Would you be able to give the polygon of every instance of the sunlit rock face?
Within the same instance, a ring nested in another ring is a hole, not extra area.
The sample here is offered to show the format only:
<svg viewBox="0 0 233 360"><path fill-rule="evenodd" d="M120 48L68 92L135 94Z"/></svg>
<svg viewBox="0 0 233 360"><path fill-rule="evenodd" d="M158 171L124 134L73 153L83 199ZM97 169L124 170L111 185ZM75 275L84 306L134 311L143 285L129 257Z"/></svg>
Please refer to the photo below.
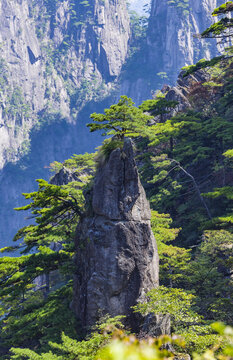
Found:
<svg viewBox="0 0 233 360"><path fill-rule="evenodd" d="M159 269L157 248L155 239L151 230L150 219L150 208L140 181L134 159L132 145L130 140L126 140L123 150L117 149L112 152L107 163L100 168L95 178L92 196L92 214L84 218L77 228L76 243L76 251L73 308L83 327L91 327L101 315L108 314L112 316L121 315L126 315L129 324L134 328L136 324L136 320L133 315L131 307L139 301L144 300L147 292L158 285Z"/></svg>
<svg viewBox="0 0 233 360"><path fill-rule="evenodd" d="M0 111L0 170L7 161L15 161L28 151L29 143L29 131L36 124L58 115L70 122L75 122L78 113L84 105L94 97L97 99L110 93L115 81L119 75L128 50L128 42L130 30L125 0L90 0L82 5L70 0L58 0L51 2L40 0L2 0L0 4L0 74L1 78Z"/></svg>

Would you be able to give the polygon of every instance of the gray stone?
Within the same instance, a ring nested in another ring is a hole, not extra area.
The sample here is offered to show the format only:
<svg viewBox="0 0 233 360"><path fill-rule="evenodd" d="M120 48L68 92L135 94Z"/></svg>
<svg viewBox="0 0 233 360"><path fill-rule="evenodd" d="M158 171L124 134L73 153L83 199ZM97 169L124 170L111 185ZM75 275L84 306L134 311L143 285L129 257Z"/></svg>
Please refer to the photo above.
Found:
<svg viewBox="0 0 233 360"><path fill-rule="evenodd" d="M149 313L145 318L142 328L142 333L148 335L146 336L157 337L163 335L170 335L171 333L171 327L170 316L169 314L163 315L154 315L153 313Z"/></svg>
<svg viewBox="0 0 233 360"><path fill-rule="evenodd" d="M202 70L199 70L192 74L184 77L185 71L183 71L179 74L176 86L171 88L169 87L167 92L165 96L166 100L170 100L177 101L178 103L177 107L171 111L167 116L166 114L166 118L170 118L170 117L175 115L177 112L181 112L186 110L191 107L190 101L189 100L190 96L193 86L206 82L210 80L210 74Z"/></svg>
<svg viewBox="0 0 233 360"><path fill-rule="evenodd" d="M189 0L186 11L183 8L179 7L177 1L169 4L167 0L152 0L151 7L151 11L149 23L149 29L147 41L148 43L148 64L156 64L158 71L167 73L170 79L175 83L178 73L183 66L192 64L202 58L209 58L217 54L217 40L205 40L193 37L193 35L200 33L213 23L214 20L211 14L215 7L218 5L219 1L215 0Z"/></svg>
<svg viewBox="0 0 233 360"><path fill-rule="evenodd" d="M138 174L135 161L133 159L133 148L130 140L126 138L123 150L117 149L111 153L110 158L104 169L101 169L97 175L95 181L93 195L93 209L96 215L100 215L112 220L130 220L134 221L149 220L151 217L149 203L146 198L145 192L141 184Z"/></svg>
<svg viewBox="0 0 233 360"><path fill-rule="evenodd" d="M77 227L74 291L73 309L84 327L89 327L95 323L99 316L107 313L112 316L121 315L127 315L129 324L135 327L135 318L132 313L131 307L139 301L143 301L147 292L158 285L158 274L159 270L157 246L151 230L149 205L139 178L133 155L131 140L126 140L122 152L119 148L113 151L107 163L97 173L93 190L93 213L91 217L85 217Z"/></svg>
<svg viewBox="0 0 233 360"><path fill-rule="evenodd" d="M126 78L121 84L121 92L133 98L138 105L144 100L151 98L151 94L153 90L158 90L158 82L152 81L155 74L163 73L167 75L167 78L161 79L160 83L175 85L177 77L183 66L194 64L199 60L205 58L209 59L217 55L223 51L223 46L215 39L202 39L193 35L199 34L212 24L217 19L210 16L215 7L221 4L222 0L188 0L186 9L180 6L178 1L158 0L152 0L146 41L144 55L141 60L142 67L146 69L143 76L140 68L138 75L136 69L133 79Z"/></svg>
<svg viewBox="0 0 233 360"><path fill-rule="evenodd" d="M82 182L77 175L74 170L67 168L63 166L61 170L57 173L50 179L50 183L54 185L65 185L69 183L74 181L78 181Z"/></svg>
<svg viewBox="0 0 233 360"><path fill-rule="evenodd" d="M38 121L43 112L52 113L58 113L70 123L76 121L78 113L88 101L92 100L93 95L98 98L97 90L101 87L100 97L107 96L114 85L114 80L119 76L127 55L130 32L129 20L125 0L114 1L108 0L89 0L90 7L85 8L86 13L91 10L91 14L84 14L88 20L85 24L81 22L78 29L74 30L72 23L72 0L57 0L53 15L48 9L43 0L37 0L33 2L29 0L1 0L0 5L0 68L1 76L5 73L7 80L6 85L1 85L0 104L0 170L9 161L17 161L22 155L21 149L24 142L29 140L30 131ZM9 110L9 103L11 95L16 88L20 89L23 104L27 105L30 113L24 116L23 112L15 115ZM72 97L75 92L83 87L83 81L89 84L91 89L86 94L82 91L82 99L77 99L77 111L73 114L71 106ZM54 65L54 54L59 52L59 60ZM60 51L65 42L67 46L65 55ZM69 44L67 38L70 34L71 40ZM6 68L3 72L2 63Z"/></svg>

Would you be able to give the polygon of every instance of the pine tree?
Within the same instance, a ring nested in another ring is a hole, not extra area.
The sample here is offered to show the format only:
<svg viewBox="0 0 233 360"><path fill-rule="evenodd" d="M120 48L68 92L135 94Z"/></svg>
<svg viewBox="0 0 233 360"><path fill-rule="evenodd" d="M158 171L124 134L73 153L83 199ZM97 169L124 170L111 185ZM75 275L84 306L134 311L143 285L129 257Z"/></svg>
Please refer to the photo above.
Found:
<svg viewBox="0 0 233 360"><path fill-rule="evenodd" d="M99 114L95 113L91 114L91 118L93 119L93 123L87 125L92 133L93 132L99 130L103 130L102 134L103 136L110 135L114 135L116 138L121 139L125 136L135 137L140 135L150 119L152 119L152 116L143 113L143 111L135 106L132 100L126 96L121 96L121 97L118 103L114 105L111 105L109 109L105 109L104 114Z"/></svg>
<svg viewBox="0 0 233 360"><path fill-rule="evenodd" d="M9 252L20 251L21 256L5 256L0 259L0 291L1 329L0 341L5 347L25 345L32 348L37 346L46 347L49 340L59 341L62 330L68 335L75 336L76 322L75 317L70 308L70 303L72 299L72 280L75 231L79 220L83 215L85 209L83 192L92 178L93 154L81 156L75 156L64 164L67 167L74 167L74 172L80 172L79 181L74 182L61 186L50 184L43 180L38 180L39 187L38 191L24 194L24 196L30 203L15 210L20 211L30 211L33 223L20 229L14 237L14 241L22 240L20 244L2 249L1 252ZM86 174L88 162L90 168Z"/></svg>

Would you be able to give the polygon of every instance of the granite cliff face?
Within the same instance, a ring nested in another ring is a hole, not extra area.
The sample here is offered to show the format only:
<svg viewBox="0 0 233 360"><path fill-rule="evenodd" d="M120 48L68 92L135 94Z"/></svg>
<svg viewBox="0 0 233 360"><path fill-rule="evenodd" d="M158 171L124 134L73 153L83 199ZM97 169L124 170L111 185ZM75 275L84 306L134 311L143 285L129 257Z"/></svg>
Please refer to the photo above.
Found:
<svg viewBox="0 0 233 360"><path fill-rule="evenodd" d="M42 123L57 117L66 118L68 122L76 122L77 114L88 101L106 96L114 86L114 81L119 75L128 50L129 24L125 0L92 0L76 3L70 0L33 0L2 0L0 4L0 77L1 81L0 108L0 170L7 161L15 161L28 151L29 143L29 132L34 125L41 126Z"/></svg>
<svg viewBox="0 0 233 360"><path fill-rule="evenodd" d="M142 67L138 65L139 71L135 71L134 78L128 79L126 73L126 78L122 84L122 91L131 95L139 103L143 100L151 97L151 90L159 89L165 84L175 85L179 72L183 66L193 64L203 58L210 58L217 55L222 48L216 44L216 40L207 39L203 40L194 37L193 35L198 34L205 30L213 21L211 14L214 8L223 3L218 0L189 0L189 1L152 0L147 34L142 54L139 54Z"/></svg>
<svg viewBox="0 0 233 360"><path fill-rule="evenodd" d="M151 63L156 63L157 72L165 72L174 83L182 66L193 64L201 58L209 58L216 53L216 41L212 41L201 40L193 37L194 34L200 33L212 23L213 19L211 15L212 11L217 5L217 0L189 0L188 2L182 1L153 0L152 5L147 38L148 48L148 61Z"/></svg>
<svg viewBox="0 0 233 360"><path fill-rule="evenodd" d="M150 225L150 208L143 188L140 182L133 154L131 140L126 140L123 150L117 149L112 152L108 161L97 173L93 189L92 200L92 214L82 220L77 229L76 243L77 253L75 263L74 294L73 307L77 316L84 327L91 327L100 316L107 313L112 316L121 315L127 315L129 323L135 326L131 308L136 302L144 299L146 292L158 285L158 256L156 244Z"/></svg>

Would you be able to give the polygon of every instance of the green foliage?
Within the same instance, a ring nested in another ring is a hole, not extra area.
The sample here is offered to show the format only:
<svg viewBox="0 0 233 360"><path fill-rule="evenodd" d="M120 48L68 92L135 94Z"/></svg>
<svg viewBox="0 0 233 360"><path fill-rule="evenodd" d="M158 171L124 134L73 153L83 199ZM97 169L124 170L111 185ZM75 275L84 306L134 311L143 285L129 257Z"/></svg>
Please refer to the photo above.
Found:
<svg viewBox="0 0 233 360"><path fill-rule="evenodd" d="M218 21L213 24L208 28L201 33L200 37L205 38L219 38L223 41L226 40L227 46L223 55L215 57L210 60L202 59L194 65L186 66L182 69L186 71L183 76L186 76L193 73L198 70L203 69L215 67L217 65L222 63L222 62L232 58L232 47L229 47L229 43L233 34L232 32L233 26L233 21L230 14L233 10L233 2L229 1L214 10L212 14L213 16L226 15L228 16L222 18Z"/></svg>
<svg viewBox="0 0 233 360"><path fill-rule="evenodd" d="M72 284L67 284L73 273L74 236L77 224L84 211L84 199L79 184L74 182L63 186L52 185L43 180L38 180L39 190L32 193L24 194L25 198L31 202L15 210L22 211L31 211L34 223L19 230L15 236L14 241L22 239L22 244L13 247L2 249L2 251L13 251L21 248L21 253L26 254L19 257L4 257L0 259L0 280L1 288L0 293L1 309L1 342L7 347L14 345L46 348L48 340L59 341L62 329L68 334L74 336L76 327L74 316L69 308L72 297ZM79 160L80 165L85 165L85 161L90 161L89 157L85 157Z"/></svg>
<svg viewBox="0 0 233 360"><path fill-rule="evenodd" d="M63 334L62 337L62 345L50 344L54 350L40 355L35 352L28 349L12 349L13 354L11 359L18 360L28 359L29 360L73 360L77 359L84 360L90 360L94 359L103 360L117 360L121 359L128 360L135 359L139 360L166 359L174 359L174 354L166 350L166 346L169 342L173 348L178 348L183 350L184 345L184 341L180 338L176 336L161 336L155 339L139 339L133 335L130 335L119 329L115 329L104 333L94 333L89 340L80 342L71 339ZM211 348L205 351L205 344L200 354L193 354L195 360L230 360L232 356L232 328L221 323L215 323L212 327L220 336L216 335L216 341ZM176 353L175 356L186 359L186 354L182 353ZM58 349L59 353L54 352Z"/></svg>
<svg viewBox="0 0 233 360"><path fill-rule="evenodd" d="M216 210L220 213L220 204L216 207L211 207L209 212L207 212L199 192L204 192L206 184L205 179L209 178L212 186L217 179L214 174L224 177L230 171L229 164L225 164L222 153L230 148L233 140L232 136L233 132L231 117L225 112L227 108L222 106L222 99L216 102L213 94L213 102L210 101L209 92L204 87L201 99L203 103L196 105L199 100L198 93L200 93L199 85L195 90L195 95L192 95L192 103L199 108L205 106L204 112L191 110L179 114L164 121L159 121L154 125L145 128L142 134L148 138L152 147L148 152L146 163L141 171L143 177L147 184L156 184L156 187L149 187L148 195L152 204L159 211L169 211L177 223L177 226L182 228L180 235L187 242L193 243L195 238L198 239L200 226L203 226L206 219L206 214L210 218L209 213L215 216ZM230 94L230 91L226 89L226 94ZM194 214L193 209L196 209ZM209 201L207 203L209 207Z"/></svg>
<svg viewBox="0 0 233 360"><path fill-rule="evenodd" d="M227 228L232 231L233 217L232 201L233 197L233 187L229 185L230 186L223 186L220 188L214 188L213 191L204 194L205 197L213 199L217 199L222 197L228 200L229 200L229 206L225 207L224 211L224 215L216 217L212 222L211 226L222 227ZM232 169L233 162L232 164L233 154L233 153L232 149L228 149L223 155L227 159L226 161Z"/></svg>
<svg viewBox="0 0 233 360"><path fill-rule="evenodd" d="M131 30L132 36L131 43L134 43L135 46L137 42L142 40L146 36L146 32L148 24L148 19L146 16L142 16L138 15L136 11L131 10L129 13L130 17Z"/></svg>
<svg viewBox="0 0 233 360"><path fill-rule="evenodd" d="M77 326L75 317L70 308L70 303L72 299L72 282L71 282L50 293L46 299L43 297L43 292L38 286L34 290L30 292L20 301L19 297L13 304L11 301L10 312L4 319L1 320L1 342L5 347L18 346L23 346L37 347L39 346L43 349L48 349L48 341L60 341L61 332L65 331L68 336L76 336L75 327Z"/></svg>
<svg viewBox="0 0 233 360"><path fill-rule="evenodd" d="M82 188L88 185L92 180L95 172L96 166L96 153L87 153L83 154L79 154L79 155L74 154L70 159L66 160L62 163L55 161L49 165L52 172L57 173L63 168L67 169L67 168L72 170L73 175L78 177L79 181L75 181L75 185L81 189Z"/></svg>
<svg viewBox="0 0 233 360"><path fill-rule="evenodd" d="M232 35L233 21L231 17L227 16L220 19L220 20L213 24L203 32L202 32L201 36L204 38L213 37L213 38L230 39ZM226 15L230 14L233 10L233 2L229 1L214 10L212 14L213 16Z"/></svg>
<svg viewBox="0 0 233 360"><path fill-rule="evenodd" d="M219 323L214 323L212 326L213 330L217 332L221 337L223 339L224 345L223 347L221 341L216 342L211 348L207 350L203 353L199 355L195 354L193 355L194 360L207 360L205 359L214 360L231 360L233 355L233 328L229 326L225 326L223 323L217 322Z"/></svg>
<svg viewBox="0 0 233 360"><path fill-rule="evenodd" d="M196 297L192 294L184 291L183 289L171 288L167 288L161 285L158 289L154 289L147 294L148 298L147 302L138 304L134 308L135 311L145 315L151 313L164 315L169 314L171 320L172 332L181 335L185 341L185 351L190 354L194 351L201 353L205 349L215 344L219 340L218 336L214 334L210 326L206 323L203 320L196 310L195 301ZM178 346L177 348L182 351L182 349Z"/></svg>
<svg viewBox="0 0 233 360"><path fill-rule="evenodd" d="M20 211L31 210L34 220L35 218L36 225L29 225L19 230L15 236L14 240L16 241L23 238L26 247L24 252L28 252L34 247L38 248L40 246L46 245L57 241L62 238L62 233L72 234L72 229L71 224L76 224L83 211L84 199L81 190L76 186L75 182L67 185L60 186L49 184L44 180L37 180L39 185L39 190L35 192L24 194L26 200L32 200L32 202L15 210Z"/></svg>
<svg viewBox="0 0 233 360"><path fill-rule="evenodd" d="M172 225L172 220L169 214L161 214L154 210L152 210L151 213L151 224L152 230L155 236L158 247L162 244L171 242L172 241L176 238L178 234L180 229L176 229L170 228L171 223Z"/></svg>
<svg viewBox="0 0 233 360"><path fill-rule="evenodd" d="M215 38L218 37L222 38L224 37L228 38L233 34L225 32L228 30L231 30L233 26L233 20L230 18L224 18L212 25L201 34L203 36L201 37L207 38L211 37Z"/></svg>
<svg viewBox="0 0 233 360"><path fill-rule="evenodd" d="M117 104L113 105L108 109L105 109L104 114L93 113L91 116L94 122L87 125L90 129L91 133L98 130L103 130L102 136L113 135L119 138L123 138L125 136L139 136L147 123L152 117L144 114L142 110L138 109L134 104L132 100L126 96L122 96Z"/></svg>
<svg viewBox="0 0 233 360"><path fill-rule="evenodd" d="M223 4L214 10L212 14L214 16L216 16L220 14L228 13L229 11L233 11L233 2L231 1L229 1L224 4Z"/></svg>
<svg viewBox="0 0 233 360"><path fill-rule="evenodd" d="M95 165L94 156L96 155L92 153L86 153L84 154L77 155L75 154L69 159L64 161L63 165L71 169L74 169L79 172L87 170L93 170Z"/></svg>
<svg viewBox="0 0 233 360"><path fill-rule="evenodd" d="M168 214L160 214L156 211L152 211L151 225L158 247L159 256L160 260L160 282L162 285L179 286L180 283L184 283L187 271L188 264L191 257L190 250L172 245L171 242L175 240L180 230L181 229L175 229L170 227L172 220Z"/></svg>
<svg viewBox="0 0 233 360"><path fill-rule="evenodd" d="M198 83L190 87L189 101L194 108L172 117L171 113L158 120L156 124L146 128L143 134L149 139L150 149L144 145L144 152L140 159L144 164L140 171L147 190L147 194L153 207L160 211L169 211L174 219L174 225L182 229L174 241L184 247L191 245L193 250L192 256L188 249L178 247L165 241L160 236L160 226L155 223L155 237L162 240L158 241L161 263L161 276L162 284L169 286L182 287L187 290L196 291L196 304L198 308L198 313L207 319L224 321L232 325L232 283L231 279L232 259L232 191L231 187L232 171L232 110L232 50L228 49L225 55L208 61L204 60L188 69L189 73L205 67L210 76L210 81L202 84ZM200 352L205 347L211 346L216 340L207 325L202 324L183 332L189 353L194 350ZM191 177L195 180L197 186L206 198L208 206L213 217L213 221L208 221L193 181ZM202 235L205 228L223 228L228 230L205 231ZM164 231L169 233L168 240L172 234L166 226ZM187 177L181 167L192 176ZM224 160L223 152L227 160Z"/></svg>
<svg viewBox="0 0 233 360"><path fill-rule="evenodd" d="M64 250L59 252L54 251L47 247L44 246L39 248L37 253L19 257L20 258L8 257L0 258L0 280L1 286L0 297L5 303L4 307L10 309L11 305L11 301L20 297L24 298L26 292L35 287L34 280L39 276L50 272L56 270L64 264L65 268L71 260L70 254Z"/></svg>
<svg viewBox="0 0 233 360"><path fill-rule="evenodd" d="M201 69L205 69L216 65L221 62L224 58L224 56L222 55L220 56L215 57L210 60L203 59L199 60L196 64L192 65L189 65L182 68L185 72L183 76L185 76L184 77L194 73L196 71Z"/></svg>
<svg viewBox="0 0 233 360"><path fill-rule="evenodd" d="M189 265L188 273L188 283L186 286L192 289L194 288L197 294L197 303L202 314L212 320L217 319L232 324L233 315L232 310L233 309L232 304L233 288L231 278L230 278L233 260L232 257L232 253L233 239L232 234L224 230L218 231L206 231L202 238L202 242L199 247L194 259Z"/></svg>
<svg viewBox="0 0 233 360"><path fill-rule="evenodd" d="M223 155L227 158L230 159L233 159L233 150L231 149L227 150Z"/></svg>
<svg viewBox="0 0 233 360"><path fill-rule="evenodd" d="M126 336L128 335L121 332L116 334L114 340L110 344L99 351L96 359L101 360L118 360L120 359L129 360L133 359L138 360L167 359L173 359L174 355L166 349L166 345L171 342L172 346L176 345L183 346L183 340L176 337L164 336L153 339L152 338L139 340L134 335Z"/></svg>
<svg viewBox="0 0 233 360"><path fill-rule="evenodd" d="M174 6L180 10L181 10L183 16L184 15L189 15L189 13L190 5L189 0L168 0L168 5Z"/></svg>
<svg viewBox="0 0 233 360"><path fill-rule="evenodd" d="M63 167L63 164L61 162L55 161L52 163L50 163L50 168L51 172L55 173L55 174L59 172Z"/></svg>
<svg viewBox="0 0 233 360"><path fill-rule="evenodd" d="M151 145L157 145L163 143L167 143L172 140L176 145L173 150L171 147L171 143L169 143L174 158L182 163L194 164L212 156L213 142L215 142L215 146L220 152L222 147L226 149L232 140L232 122L216 116L210 117L204 114L193 111L188 111L185 113L179 114L163 123L159 123L150 127L148 131L148 134L151 140Z"/></svg>
<svg viewBox="0 0 233 360"><path fill-rule="evenodd" d="M5 61L1 56L0 58L0 97L1 101L3 100L2 97L3 90L7 87L8 79L8 69L7 65Z"/></svg>
<svg viewBox="0 0 233 360"><path fill-rule="evenodd" d="M114 333L122 328L121 321L123 317L122 316L118 316L114 318L106 317L102 319L100 323L96 325L96 326L91 335L82 341L77 341L62 333L61 338L62 343L56 343L52 341L49 342L50 351L46 353L43 353L40 355L35 352L28 349L22 349L12 348L11 351L14 355L12 355L11 359L22 360L20 359L39 360L49 359L54 360L63 360L61 359L74 360L78 359L81 360L94 360L99 349L108 343L112 337Z"/></svg>
<svg viewBox="0 0 233 360"><path fill-rule="evenodd" d="M145 315L151 313L164 315L169 314L171 318L172 330L178 332L182 329L188 327L197 323L201 323L201 318L194 310L194 301L195 297L193 294L185 292L184 290L175 288L167 288L161 285L159 288L151 290L147 295L148 301L144 303L140 303L134 307L135 311Z"/></svg>
<svg viewBox="0 0 233 360"><path fill-rule="evenodd" d="M164 117L167 114L178 105L178 102L176 101L166 100L164 96L157 96L157 98L152 100L147 100L142 103L142 104L138 107L144 111L142 112L148 112L152 115L155 116L159 116L159 114L161 118L160 121L163 122Z"/></svg>

